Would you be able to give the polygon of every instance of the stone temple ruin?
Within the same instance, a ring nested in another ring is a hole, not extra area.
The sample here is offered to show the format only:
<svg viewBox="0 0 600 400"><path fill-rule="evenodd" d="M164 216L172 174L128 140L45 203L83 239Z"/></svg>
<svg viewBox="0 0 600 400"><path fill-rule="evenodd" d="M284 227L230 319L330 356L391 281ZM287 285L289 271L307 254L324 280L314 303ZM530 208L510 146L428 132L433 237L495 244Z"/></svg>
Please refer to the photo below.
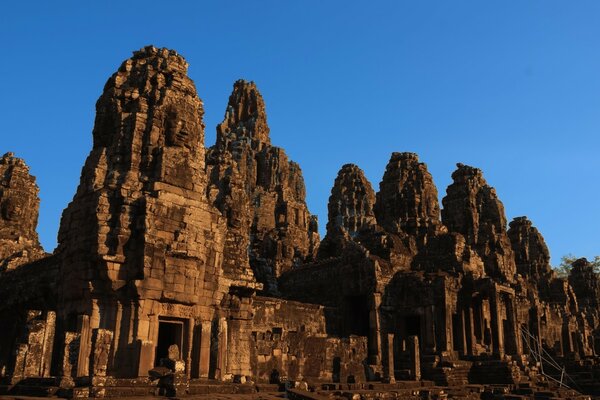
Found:
<svg viewBox="0 0 600 400"><path fill-rule="evenodd" d="M376 193L357 165L344 164L335 180L329 201L326 236L320 241L316 219L306 207L304 182L299 165L289 160L284 150L272 145L263 100L254 82L236 81L213 147L204 148L203 104L187 74L187 62L174 51L145 47L123 63L107 83L97 103L92 149L84 165L78 190L62 215L56 251L47 255L40 246L36 231L39 204L38 189L24 162L8 152L0 160L0 392L81 397L110 397L130 395L190 395L215 392L230 393L278 392L284 386L292 399L347 398L474 398L577 397L582 393L600 395L600 280L585 259L577 260L568 279L559 279L550 267L548 250L540 233L525 216L507 224L502 203L479 169L459 164L440 206L437 191L426 165L413 153L393 153Z"/></svg>

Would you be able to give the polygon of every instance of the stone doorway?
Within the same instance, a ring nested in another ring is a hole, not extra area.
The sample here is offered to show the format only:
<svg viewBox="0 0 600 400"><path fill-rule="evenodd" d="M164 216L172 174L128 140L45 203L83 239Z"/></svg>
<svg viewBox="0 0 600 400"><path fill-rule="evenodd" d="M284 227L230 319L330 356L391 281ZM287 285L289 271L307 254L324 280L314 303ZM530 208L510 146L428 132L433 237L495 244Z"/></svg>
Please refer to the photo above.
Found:
<svg viewBox="0 0 600 400"><path fill-rule="evenodd" d="M345 299L345 335L369 336L369 303L367 296L361 295L356 296L347 296Z"/></svg>
<svg viewBox="0 0 600 400"><path fill-rule="evenodd" d="M411 315L404 318L404 333L403 338L407 338L410 336L417 336L421 341L421 317L418 315Z"/></svg>
<svg viewBox="0 0 600 400"><path fill-rule="evenodd" d="M159 320L158 338L157 342L155 360L155 366L160 365L160 360L163 358L167 358L169 346L175 344L179 347L180 355L183 348L183 322L179 321L169 321Z"/></svg>

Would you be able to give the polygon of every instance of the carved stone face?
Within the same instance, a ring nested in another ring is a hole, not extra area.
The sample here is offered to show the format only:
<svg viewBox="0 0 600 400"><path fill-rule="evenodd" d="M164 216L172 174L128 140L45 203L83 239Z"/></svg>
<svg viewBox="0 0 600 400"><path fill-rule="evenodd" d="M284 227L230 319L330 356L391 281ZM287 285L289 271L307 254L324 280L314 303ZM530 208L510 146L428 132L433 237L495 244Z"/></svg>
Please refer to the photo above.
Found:
<svg viewBox="0 0 600 400"><path fill-rule="evenodd" d="M188 123L183 117L182 113L175 109L171 109L167 114L166 121L166 135L167 145L179 147L190 147L190 133L188 129Z"/></svg>
<svg viewBox="0 0 600 400"><path fill-rule="evenodd" d="M199 129L195 121L199 119L189 105L184 103L177 106L173 105L169 107L166 113L164 127L165 125L165 137L167 146L184 147L190 148L194 147L193 141L198 139L196 133Z"/></svg>
<svg viewBox="0 0 600 400"><path fill-rule="evenodd" d="M11 198L5 199L0 206L1 215L3 220L10 221L14 221L18 220L21 216L23 211L21 206Z"/></svg>

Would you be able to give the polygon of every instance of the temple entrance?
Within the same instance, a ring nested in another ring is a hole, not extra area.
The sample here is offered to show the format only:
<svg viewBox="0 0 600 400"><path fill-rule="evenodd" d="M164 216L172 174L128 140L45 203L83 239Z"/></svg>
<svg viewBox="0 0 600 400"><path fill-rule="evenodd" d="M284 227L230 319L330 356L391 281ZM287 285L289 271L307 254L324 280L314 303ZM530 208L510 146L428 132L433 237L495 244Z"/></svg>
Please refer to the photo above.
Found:
<svg viewBox="0 0 600 400"><path fill-rule="evenodd" d="M155 362L155 366L160 365L161 358L168 358L168 350L169 346L176 344L178 347L181 355L183 347L183 322L177 321L159 321L158 339L156 349Z"/></svg>
<svg viewBox="0 0 600 400"><path fill-rule="evenodd" d="M452 316L452 330L453 346L453 350L459 352L464 353L463 328L461 319L459 314L455 312Z"/></svg>
<svg viewBox="0 0 600 400"><path fill-rule="evenodd" d="M351 335L364 336L368 336L369 332L369 303L366 296L347 296L345 299L345 327L346 334Z"/></svg>
<svg viewBox="0 0 600 400"><path fill-rule="evenodd" d="M421 341L421 319L419 315L413 315L411 316L406 316L404 319L404 333L403 337L406 338L410 336L418 336Z"/></svg>

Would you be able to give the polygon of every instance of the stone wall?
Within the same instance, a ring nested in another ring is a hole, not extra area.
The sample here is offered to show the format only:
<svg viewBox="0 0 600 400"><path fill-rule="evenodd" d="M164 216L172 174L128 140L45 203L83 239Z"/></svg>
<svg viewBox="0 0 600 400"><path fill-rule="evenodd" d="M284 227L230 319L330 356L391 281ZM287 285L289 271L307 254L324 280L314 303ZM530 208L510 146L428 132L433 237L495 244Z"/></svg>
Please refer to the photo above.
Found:
<svg viewBox="0 0 600 400"><path fill-rule="evenodd" d="M105 396L109 386L126 382L147 391L146 377L161 372L154 367L174 365L176 391L184 391L194 378L241 382L247 380L282 383L285 379L345 382L421 377L439 382L468 382L470 361L478 363L477 382L486 378L480 373L491 359L512 379L519 375L517 363L530 373L527 357L536 347L582 368L594 361L600 339L600 279L586 259L577 260L568 279L558 278L549 265L550 254L542 235L526 217L515 218L508 226L503 204L478 168L458 164L439 209L438 191L426 166L414 153L392 153L376 194L360 167L348 163L340 169L329 197L327 235L320 244L316 217L309 213L301 168L272 143L263 99L254 82L236 81L213 147L204 148L203 104L187 72L187 62L175 51L150 47L138 50L110 77L96 105L93 146L83 168L78 190L63 214L55 254L44 255L37 238L38 189L24 162L8 153L0 159L0 374L9 382L55 375L63 386L97 397Z"/></svg>
<svg viewBox="0 0 600 400"><path fill-rule="evenodd" d="M254 313L252 337L253 348L252 359L253 376L260 382L278 383L287 380L319 380L341 382L364 381L366 377L367 351L367 342L365 337L352 336L344 338L332 338L327 330L327 312L323 306L277 299L257 297L254 302Z"/></svg>

